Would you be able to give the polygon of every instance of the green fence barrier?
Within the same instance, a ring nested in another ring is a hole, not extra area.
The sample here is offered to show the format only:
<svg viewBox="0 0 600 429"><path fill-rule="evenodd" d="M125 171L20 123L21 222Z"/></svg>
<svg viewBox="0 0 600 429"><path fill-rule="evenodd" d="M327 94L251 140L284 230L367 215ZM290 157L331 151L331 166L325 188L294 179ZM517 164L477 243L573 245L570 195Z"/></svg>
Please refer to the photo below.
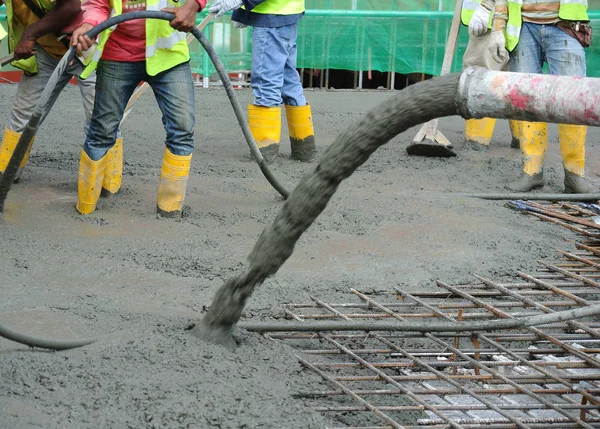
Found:
<svg viewBox="0 0 600 429"><path fill-rule="evenodd" d="M355 71L367 71L394 72L403 74L420 73L435 75L440 73L447 38L452 20L454 0L307 0L307 13L300 23L298 42L298 68L311 69L337 69ZM251 27L239 30L232 27L229 15L209 24L204 31L218 53L226 68L231 72L249 70L251 63ZM192 55L191 65L194 72L207 76L215 73L213 66L196 41L189 47ZM587 50L588 77L600 77L600 41ZM460 32L452 71L459 71L468 36L464 25ZM600 10L591 10L589 14L596 34L600 34ZM6 38L0 42L0 56L7 55ZM0 23L6 20L4 7L0 11ZM198 23L207 14L201 13L198 18Z"/></svg>

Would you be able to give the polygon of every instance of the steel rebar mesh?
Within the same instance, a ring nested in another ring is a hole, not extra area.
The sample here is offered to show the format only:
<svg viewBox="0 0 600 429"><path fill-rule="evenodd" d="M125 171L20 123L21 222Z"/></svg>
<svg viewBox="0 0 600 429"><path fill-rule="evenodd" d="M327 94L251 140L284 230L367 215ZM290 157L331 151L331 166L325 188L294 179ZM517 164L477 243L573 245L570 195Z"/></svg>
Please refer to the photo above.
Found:
<svg viewBox="0 0 600 429"><path fill-rule="evenodd" d="M271 338L285 341L301 350L300 363L326 380L333 389L298 393L316 410L331 415L344 428L471 428L485 426L491 428L600 428L600 323L592 318L508 331L445 333L384 332L314 333L270 333ZM373 297L352 289L353 302L327 303L313 296L311 303L286 305L283 310L287 318L303 321L329 319L350 321L355 319L424 322L483 320L532 316L597 304L600 296L600 254L579 246L581 253L561 252L562 259L551 263L541 262L541 270L533 275L519 272L518 282L497 282L478 276L476 284L450 285L438 281L438 290L433 292L410 292L397 287L394 294Z"/></svg>

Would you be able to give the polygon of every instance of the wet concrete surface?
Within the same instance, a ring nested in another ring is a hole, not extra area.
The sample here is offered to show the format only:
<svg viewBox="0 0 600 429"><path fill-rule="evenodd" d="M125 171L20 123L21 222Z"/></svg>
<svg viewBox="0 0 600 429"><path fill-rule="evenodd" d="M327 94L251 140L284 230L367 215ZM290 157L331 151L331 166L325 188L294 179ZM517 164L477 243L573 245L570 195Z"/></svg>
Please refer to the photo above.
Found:
<svg viewBox="0 0 600 429"><path fill-rule="evenodd" d="M205 312L218 286L246 268L246 258L264 227L272 222L283 202L255 166L223 90L196 90L196 146L183 219L160 219L154 214L164 135L158 107L149 93L140 100L124 126L125 158L123 189L118 196L101 200L97 212L83 218L75 211L77 170L82 141L83 114L77 88L68 86L40 130L26 171L9 195L0 232L3 256L0 260L0 323L34 335L67 338L98 336L97 344L63 353L35 350L0 339L0 427L15 428L183 428L267 428L340 426L333 416L312 412L295 393L312 389L329 390L329 386L297 363L293 348L238 329L234 334L239 346L235 353L194 339L185 330ZM517 270L533 270L538 259L554 255L554 248L571 249L564 237L573 238L567 230L513 212L500 201L483 201L455 195L468 192L502 192L505 184L520 175L520 151L511 149L508 122L500 120L489 151L462 149L464 119L453 117L440 120L440 129L455 145L458 157L441 159L409 157L405 149L419 128L410 129L380 149L341 186L321 216L300 239L294 253L275 276L264 283L250 299L241 320L265 320L283 316L283 303L308 302L310 294L326 301L345 302L351 287L366 292L391 291L396 284L410 290L434 289L434 281L470 282L474 273L497 279L510 278ZM321 153L339 133L393 93L383 92L306 92L312 106L318 147ZM282 126L282 162L273 172L290 190L313 166L290 160L286 126ZM548 192L562 192L562 172L556 126L550 126L550 145L545 172ZM588 177L599 186L600 163L597 128L588 130ZM6 122L16 86L0 85L2 119ZM253 98L247 89L237 93L243 106Z"/></svg>

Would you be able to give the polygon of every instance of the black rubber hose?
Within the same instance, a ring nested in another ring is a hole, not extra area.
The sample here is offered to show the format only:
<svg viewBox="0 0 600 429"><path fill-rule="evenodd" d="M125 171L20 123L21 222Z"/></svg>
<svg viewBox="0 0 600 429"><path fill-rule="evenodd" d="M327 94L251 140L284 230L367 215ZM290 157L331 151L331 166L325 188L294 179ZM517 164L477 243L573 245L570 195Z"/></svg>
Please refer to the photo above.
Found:
<svg viewBox="0 0 600 429"><path fill-rule="evenodd" d="M58 80L75 56L75 51L72 46L63 57L52 74L37 104L31 117L22 134L4 173L0 179L0 214L4 209L4 204L14 178L27 150L28 143L35 134L41 124L40 119L56 87ZM230 80L224 68L212 46L206 38L198 29L194 28L192 34L205 48L221 79L252 154L269 183L285 198L290 194L277 180L268 168L254 140ZM93 343L96 339L68 340L57 340L40 338L16 332L0 324L0 336L19 343L34 347L61 350L79 347ZM135 19L161 19L170 21L176 18L173 14L155 11L139 11L124 14L111 18L91 29L86 35L92 39L108 28L123 22Z"/></svg>
<svg viewBox="0 0 600 429"><path fill-rule="evenodd" d="M55 91L58 80L75 56L75 50L72 46L63 57L52 74L35 108L31 118L27 124L18 142L11 158L0 180L0 213L3 213L6 199L18 170L27 150L29 143L41 125L40 118L46 110L48 102ZM224 67L211 44L203 34L195 27L191 32L207 52L217 71L222 81L252 155L265 177L273 187L285 198L289 197L289 192L277 180L266 164L255 142L228 75ZM176 17L171 13L155 11L138 11L124 14L111 18L101 23L85 34L92 39L108 28L126 21L137 19L159 19L171 21Z"/></svg>

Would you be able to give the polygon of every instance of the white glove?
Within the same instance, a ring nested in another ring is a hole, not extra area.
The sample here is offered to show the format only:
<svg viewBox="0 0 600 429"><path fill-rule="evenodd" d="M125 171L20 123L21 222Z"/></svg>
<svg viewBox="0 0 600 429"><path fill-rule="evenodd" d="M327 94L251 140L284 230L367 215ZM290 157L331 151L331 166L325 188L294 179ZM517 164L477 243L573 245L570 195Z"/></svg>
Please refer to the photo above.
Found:
<svg viewBox="0 0 600 429"><path fill-rule="evenodd" d="M468 27L468 32L470 36L480 36L486 33L488 29L488 25L491 11L487 9L479 3L472 17Z"/></svg>
<svg viewBox="0 0 600 429"><path fill-rule="evenodd" d="M492 59L498 63L504 65L508 60L509 54L505 47L505 42L506 44L504 33L501 31L492 31L490 38L490 44L489 48Z"/></svg>
<svg viewBox="0 0 600 429"><path fill-rule="evenodd" d="M233 23L234 28L238 29L242 29L247 27L247 25L241 23L236 21L232 21Z"/></svg>
<svg viewBox="0 0 600 429"><path fill-rule="evenodd" d="M215 18L218 18L224 15L226 12L240 8L243 4L243 0L215 0L209 8L210 13L214 13L216 14Z"/></svg>

